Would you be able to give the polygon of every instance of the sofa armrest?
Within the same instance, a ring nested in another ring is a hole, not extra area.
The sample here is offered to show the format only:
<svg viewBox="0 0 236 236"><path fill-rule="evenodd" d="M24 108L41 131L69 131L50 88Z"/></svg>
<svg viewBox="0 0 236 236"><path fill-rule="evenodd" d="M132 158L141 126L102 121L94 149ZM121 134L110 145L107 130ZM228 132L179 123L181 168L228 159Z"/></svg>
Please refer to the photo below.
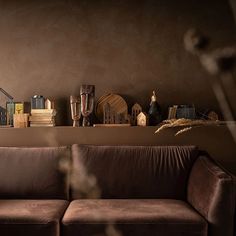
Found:
<svg viewBox="0 0 236 236"><path fill-rule="evenodd" d="M227 173L221 168L212 160L205 156L200 156L196 161L191 171L188 184L187 195L187 199L190 204L207 220L208 224L208 236L233 236L234 224L235 200L236 196L235 189L235 179L231 175Z"/></svg>

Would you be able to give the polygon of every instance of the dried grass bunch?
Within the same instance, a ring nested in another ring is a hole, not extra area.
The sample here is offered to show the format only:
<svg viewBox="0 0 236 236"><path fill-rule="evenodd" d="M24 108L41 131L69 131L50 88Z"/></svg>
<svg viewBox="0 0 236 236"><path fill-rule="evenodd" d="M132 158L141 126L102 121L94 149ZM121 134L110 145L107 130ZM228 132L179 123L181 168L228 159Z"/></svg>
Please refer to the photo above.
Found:
<svg viewBox="0 0 236 236"><path fill-rule="evenodd" d="M220 121L215 121L197 120L193 120L182 118L180 119L178 119L164 120L162 125L154 132L157 133L158 133L163 130L168 128L175 127L184 127L186 128L182 128L175 133L175 137L176 136L190 130L194 127L206 126L213 125L219 125L220 123Z"/></svg>

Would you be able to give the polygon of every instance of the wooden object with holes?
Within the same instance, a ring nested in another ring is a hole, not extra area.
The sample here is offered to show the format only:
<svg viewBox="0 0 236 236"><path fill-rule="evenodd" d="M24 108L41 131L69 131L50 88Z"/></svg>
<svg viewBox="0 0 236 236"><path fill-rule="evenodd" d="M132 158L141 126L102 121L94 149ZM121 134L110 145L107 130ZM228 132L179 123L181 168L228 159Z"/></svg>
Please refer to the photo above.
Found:
<svg viewBox="0 0 236 236"><path fill-rule="evenodd" d="M104 106L106 106L106 104L109 104L110 108L109 109L117 115L119 114L119 116L126 118L128 114L128 107L126 102L120 95L109 93L111 94L107 94L99 98L99 100L98 100L95 112L97 117L100 122L104 122ZM115 120L116 120L119 118L117 117Z"/></svg>

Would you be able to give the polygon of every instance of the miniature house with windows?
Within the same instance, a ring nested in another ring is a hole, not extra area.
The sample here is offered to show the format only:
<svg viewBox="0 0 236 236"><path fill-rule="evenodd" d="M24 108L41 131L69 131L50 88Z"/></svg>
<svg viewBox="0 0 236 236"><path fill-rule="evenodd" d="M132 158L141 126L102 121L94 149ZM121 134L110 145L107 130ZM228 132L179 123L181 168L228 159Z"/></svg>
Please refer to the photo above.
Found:
<svg viewBox="0 0 236 236"><path fill-rule="evenodd" d="M4 89L0 88L0 126L11 125L11 126L13 125L13 121L14 107L13 97L7 93Z"/></svg>

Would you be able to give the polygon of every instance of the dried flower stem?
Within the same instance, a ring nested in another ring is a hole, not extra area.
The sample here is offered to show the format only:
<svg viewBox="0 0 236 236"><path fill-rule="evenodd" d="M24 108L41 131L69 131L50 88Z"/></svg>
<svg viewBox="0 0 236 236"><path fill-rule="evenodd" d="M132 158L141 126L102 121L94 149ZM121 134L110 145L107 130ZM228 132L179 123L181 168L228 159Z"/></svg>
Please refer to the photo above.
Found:
<svg viewBox="0 0 236 236"><path fill-rule="evenodd" d="M231 72L226 73L222 74L220 78L221 78L221 82L227 93L228 101L236 101L236 85L235 81ZM235 112L236 110L236 102L235 104L231 104L231 106L233 110L232 112Z"/></svg>
<svg viewBox="0 0 236 236"><path fill-rule="evenodd" d="M222 87L218 81L216 79L215 81L211 80L212 86L214 92L221 109L222 112L226 120L233 121L234 119L233 114L231 110L230 106L226 98L226 96ZM226 124L231 133L235 143L236 143L236 126L235 122L227 122Z"/></svg>
<svg viewBox="0 0 236 236"><path fill-rule="evenodd" d="M213 125L219 125L222 123L219 121L215 121L197 120L193 120L182 118L181 119L177 119L162 121L165 123L159 127L155 132L156 133L158 133L163 130L168 128L175 127L180 127L189 126L187 127L182 129L178 131L175 135L176 136L182 133L190 130L194 127L208 126Z"/></svg>
<svg viewBox="0 0 236 236"><path fill-rule="evenodd" d="M214 92L224 117L226 120L231 121L235 120L233 114L233 110L231 105L235 108L227 99L228 98L233 102L236 96L235 93L236 87L235 82L232 75L232 71L236 61L236 46L220 48L215 50L210 53L204 53L201 46L199 49L199 43L204 37L200 33L193 29L189 29L184 36L185 49L194 55L197 55L202 65L210 75L218 75L220 78L220 80L213 79L213 77L210 77L210 81ZM236 144L236 122L227 122L226 124L233 138ZM205 51L206 47L203 48ZM227 92L226 94L225 89Z"/></svg>
<svg viewBox="0 0 236 236"><path fill-rule="evenodd" d="M185 128L178 131L175 135L176 136L177 136L192 129L191 125L190 127Z"/></svg>

